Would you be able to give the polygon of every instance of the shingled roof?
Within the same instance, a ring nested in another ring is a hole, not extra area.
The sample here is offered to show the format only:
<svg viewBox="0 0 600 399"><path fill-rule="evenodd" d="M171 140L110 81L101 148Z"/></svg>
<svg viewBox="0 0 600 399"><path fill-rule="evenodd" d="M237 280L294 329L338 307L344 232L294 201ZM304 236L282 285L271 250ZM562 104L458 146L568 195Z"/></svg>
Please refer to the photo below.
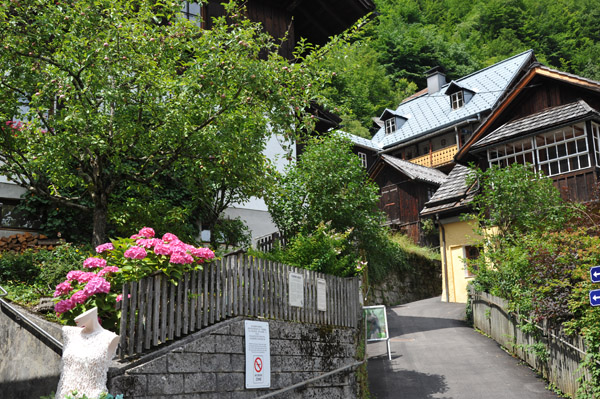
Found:
<svg viewBox="0 0 600 399"><path fill-rule="evenodd" d="M426 204L422 211L420 212L421 216L429 215L444 211L448 211L454 209L460 209L466 207L472 200L477 191L473 184L468 185L468 179L473 173L469 168L459 164L457 164L447 177L440 187Z"/></svg>
<svg viewBox="0 0 600 399"><path fill-rule="evenodd" d="M381 160L407 176L413 180L417 180L438 185L440 185L447 179L447 175L436 169L423 166L406 161L389 155L383 154Z"/></svg>

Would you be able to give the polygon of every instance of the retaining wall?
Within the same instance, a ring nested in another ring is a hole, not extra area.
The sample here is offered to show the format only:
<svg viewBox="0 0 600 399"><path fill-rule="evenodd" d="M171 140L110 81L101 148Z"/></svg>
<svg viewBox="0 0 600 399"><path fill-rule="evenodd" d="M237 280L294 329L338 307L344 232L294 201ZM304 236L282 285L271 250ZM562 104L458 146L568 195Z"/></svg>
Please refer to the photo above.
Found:
<svg viewBox="0 0 600 399"><path fill-rule="evenodd" d="M24 327L18 320L14 320L12 314L0 305L0 398L21 399L36 399L43 395L48 395L56 390L60 374L60 356L39 340L33 332ZM61 330L60 326L46 321L16 306L12 305L57 339L61 341Z"/></svg>
<svg viewBox="0 0 600 399"><path fill-rule="evenodd" d="M244 317L239 317L202 330L131 363L118 365L109 372L109 391L114 394L123 393L126 398L175 398L179 399L204 398L254 398L289 386L352 363L356 361L357 333L356 329L324 327L312 324L268 320L269 326L271 366L271 389L245 389L245 374ZM299 389L279 395L286 398L354 398L358 395L354 372L349 370Z"/></svg>

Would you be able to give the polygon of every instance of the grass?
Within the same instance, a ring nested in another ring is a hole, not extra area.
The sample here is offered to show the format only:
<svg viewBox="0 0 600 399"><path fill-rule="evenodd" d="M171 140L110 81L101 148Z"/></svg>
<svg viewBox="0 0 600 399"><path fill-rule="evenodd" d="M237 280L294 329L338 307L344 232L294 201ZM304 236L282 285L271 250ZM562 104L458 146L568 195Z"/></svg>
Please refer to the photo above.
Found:
<svg viewBox="0 0 600 399"><path fill-rule="evenodd" d="M401 233L393 233L390 238L406 252L426 258L430 260L441 261L441 256L439 248L423 247L418 245L413 242L411 238Z"/></svg>

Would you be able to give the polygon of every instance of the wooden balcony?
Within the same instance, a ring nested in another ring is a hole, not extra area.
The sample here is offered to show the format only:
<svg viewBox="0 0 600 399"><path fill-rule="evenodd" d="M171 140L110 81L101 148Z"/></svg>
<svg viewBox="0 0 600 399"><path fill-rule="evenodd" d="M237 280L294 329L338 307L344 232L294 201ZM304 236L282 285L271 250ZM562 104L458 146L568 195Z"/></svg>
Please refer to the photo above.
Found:
<svg viewBox="0 0 600 399"><path fill-rule="evenodd" d="M454 157L458 150L458 145L452 145L425 155L414 158L409 160L410 162L424 166L434 168L448 164L453 162Z"/></svg>

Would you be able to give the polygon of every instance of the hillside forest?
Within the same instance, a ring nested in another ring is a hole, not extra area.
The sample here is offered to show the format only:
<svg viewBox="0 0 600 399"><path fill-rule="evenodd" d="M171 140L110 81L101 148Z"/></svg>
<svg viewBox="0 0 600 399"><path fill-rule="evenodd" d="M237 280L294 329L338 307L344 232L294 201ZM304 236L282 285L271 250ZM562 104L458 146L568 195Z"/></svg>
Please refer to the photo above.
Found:
<svg viewBox="0 0 600 399"><path fill-rule="evenodd" d="M538 61L550 67L600 81L600 9L593 0L376 0L376 12L363 31L361 37L329 54L323 61L325 66L336 72L336 78L325 94L333 106L344 118L344 130L365 137L372 136L372 117L379 116L385 108L393 108L405 97L425 87L427 70L439 65L445 69L448 81L456 79L529 49L533 49Z"/></svg>

